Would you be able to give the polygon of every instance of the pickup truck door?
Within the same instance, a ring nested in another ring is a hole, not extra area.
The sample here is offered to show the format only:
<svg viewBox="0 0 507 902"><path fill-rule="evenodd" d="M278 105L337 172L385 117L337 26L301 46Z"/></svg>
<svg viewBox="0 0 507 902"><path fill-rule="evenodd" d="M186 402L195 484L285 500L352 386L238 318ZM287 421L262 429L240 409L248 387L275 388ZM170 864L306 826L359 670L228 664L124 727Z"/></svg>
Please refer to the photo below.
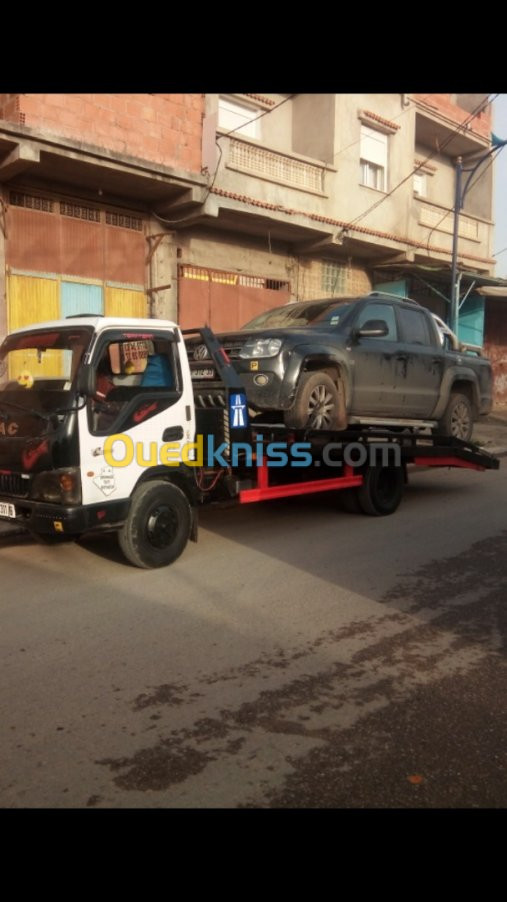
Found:
<svg viewBox="0 0 507 902"><path fill-rule="evenodd" d="M400 305L397 309L400 342L398 346L396 382L405 417L430 417L438 401L444 368L444 352L428 313L423 310Z"/></svg>
<svg viewBox="0 0 507 902"><path fill-rule="evenodd" d="M350 367L352 375L352 392L350 414L362 416L403 416L403 404L397 390L397 382L400 364L399 360L400 348L398 340L398 326L393 305L388 303L372 302L362 307L352 325L353 331L357 331L370 320L382 320L388 325L388 335L381 337L352 337L350 349Z"/></svg>

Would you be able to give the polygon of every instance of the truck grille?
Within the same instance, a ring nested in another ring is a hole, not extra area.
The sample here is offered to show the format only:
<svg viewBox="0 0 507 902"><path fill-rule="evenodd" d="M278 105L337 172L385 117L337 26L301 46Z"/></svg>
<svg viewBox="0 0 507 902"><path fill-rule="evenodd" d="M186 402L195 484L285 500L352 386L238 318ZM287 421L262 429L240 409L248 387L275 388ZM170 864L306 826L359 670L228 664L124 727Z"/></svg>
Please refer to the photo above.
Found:
<svg viewBox="0 0 507 902"><path fill-rule="evenodd" d="M4 494L21 497L27 497L29 490L29 479L23 479L19 474L11 473L0 473L0 494Z"/></svg>
<svg viewBox="0 0 507 902"><path fill-rule="evenodd" d="M228 355L230 359L238 359L239 355L244 343L236 339L235 341L229 341L225 339L221 342Z"/></svg>

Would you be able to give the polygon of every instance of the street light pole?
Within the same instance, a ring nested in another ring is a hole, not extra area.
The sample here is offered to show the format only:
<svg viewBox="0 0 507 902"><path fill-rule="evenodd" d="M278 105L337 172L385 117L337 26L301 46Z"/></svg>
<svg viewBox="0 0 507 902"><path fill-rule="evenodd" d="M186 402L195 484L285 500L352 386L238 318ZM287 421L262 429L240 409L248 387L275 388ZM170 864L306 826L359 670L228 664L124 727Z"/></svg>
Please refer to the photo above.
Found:
<svg viewBox="0 0 507 902"><path fill-rule="evenodd" d="M458 328L459 306L459 292L457 276L457 256L459 225L459 216L462 204L461 189L462 174L463 170L462 159L460 155L456 161L455 186L454 218L453 231L452 254L451 287L451 295L450 326L453 332L457 335Z"/></svg>

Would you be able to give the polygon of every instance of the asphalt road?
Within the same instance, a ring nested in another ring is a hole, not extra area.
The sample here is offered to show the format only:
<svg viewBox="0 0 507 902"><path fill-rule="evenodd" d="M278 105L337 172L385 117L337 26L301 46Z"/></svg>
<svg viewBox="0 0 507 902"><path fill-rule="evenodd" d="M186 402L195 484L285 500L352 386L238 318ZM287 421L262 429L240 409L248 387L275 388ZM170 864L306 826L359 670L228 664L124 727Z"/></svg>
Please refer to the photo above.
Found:
<svg viewBox="0 0 507 902"><path fill-rule="evenodd" d="M334 497L297 499L202 513L200 537L170 569L140 571L122 562L114 537L58 547L39 546L27 537L0 536L1 590L0 808L342 807L506 807L507 694L505 660L507 557L507 470L497 472L423 471L413 476L399 511L388 519L357 516L338 511Z"/></svg>

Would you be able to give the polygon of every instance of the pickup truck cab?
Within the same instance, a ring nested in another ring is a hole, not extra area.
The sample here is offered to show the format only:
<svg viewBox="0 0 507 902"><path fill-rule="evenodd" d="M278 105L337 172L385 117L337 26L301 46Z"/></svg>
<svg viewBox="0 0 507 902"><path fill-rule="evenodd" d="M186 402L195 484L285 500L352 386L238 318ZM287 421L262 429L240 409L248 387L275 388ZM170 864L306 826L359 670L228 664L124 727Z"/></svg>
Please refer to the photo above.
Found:
<svg viewBox="0 0 507 902"><path fill-rule="evenodd" d="M405 427L431 427L443 434L469 440L477 417L490 413L492 402L492 372L489 360L444 345L436 322L431 312L410 299L374 292L358 298L339 298L293 303L265 312L244 326L239 333L219 335L220 339L242 379L253 411L278 418L282 415L286 425L297 428L343 429L350 425L377 425ZM212 390L214 378L213 368L207 365L201 346L197 343L189 352L194 385L204 395Z"/></svg>

